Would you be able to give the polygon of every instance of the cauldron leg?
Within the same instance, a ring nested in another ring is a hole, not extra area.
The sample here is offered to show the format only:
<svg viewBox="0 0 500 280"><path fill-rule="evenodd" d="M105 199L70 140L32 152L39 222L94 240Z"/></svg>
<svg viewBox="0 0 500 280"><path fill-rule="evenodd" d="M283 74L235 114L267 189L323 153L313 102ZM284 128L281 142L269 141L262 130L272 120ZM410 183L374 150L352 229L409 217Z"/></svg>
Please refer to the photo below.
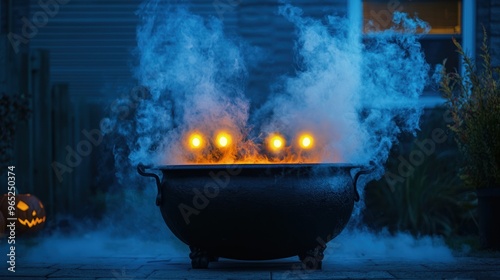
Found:
<svg viewBox="0 0 500 280"><path fill-rule="evenodd" d="M304 268L308 270L321 270L322 268L322 261L324 257L324 251L327 247L319 246L315 248L307 251L298 255L299 258L302 263Z"/></svg>
<svg viewBox="0 0 500 280"><path fill-rule="evenodd" d="M207 269L208 267L209 262L210 258L208 252L200 248L194 246L190 246L191 253L189 255L193 269Z"/></svg>

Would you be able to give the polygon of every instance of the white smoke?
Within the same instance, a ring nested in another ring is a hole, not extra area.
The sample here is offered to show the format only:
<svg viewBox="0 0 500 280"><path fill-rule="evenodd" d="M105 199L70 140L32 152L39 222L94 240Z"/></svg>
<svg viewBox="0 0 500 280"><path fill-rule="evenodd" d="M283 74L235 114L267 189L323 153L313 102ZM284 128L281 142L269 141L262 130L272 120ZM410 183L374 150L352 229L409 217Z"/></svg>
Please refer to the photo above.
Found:
<svg viewBox="0 0 500 280"><path fill-rule="evenodd" d="M225 36L222 22L216 18L205 18L193 14L180 5L157 8L161 0L151 0L144 3L138 13L141 19L137 34L138 45L137 54L139 63L135 70L135 75L141 84L150 89L152 98L142 103L138 109L135 129L131 128L124 131L129 141L130 152L128 156L133 166L140 162L155 164L185 164L192 156L185 148L187 132L197 131L209 139L220 129L230 131L237 144L234 151L224 159L230 162L237 162L239 150L249 154L255 154L264 141L263 136L278 132L291 140L303 131L315 135L315 159L320 162L345 162L365 164L371 161L377 163L378 171L373 177L380 177L390 149L400 133L416 131L421 111L417 101L426 84L429 67L420 48L418 30L428 30L424 22L396 12L394 19L394 28L369 37L368 42L362 42L360 34L345 18L331 16L322 21L303 17L299 8L283 3L278 12L295 25L297 31L296 52L299 58L299 68L293 76L285 76L270 86L269 100L250 117L250 98L246 96L247 67L258 61L255 50L236 39Z"/></svg>
<svg viewBox="0 0 500 280"><path fill-rule="evenodd" d="M189 155L185 155L182 138L188 131L197 131L207 136L219 129L230 130L237 143L241 143L249 114L249 103L244 95L248 72L244 56L252 53L251 49L240 43L230 40L224 36L222 23L216 18L206 19L190 13L185 6L168 6L164 8L157 8L161 1L152 0L145 3L139 12L142 22L137 31L139 65L135 70L135 74L140 84L149 88L152 94L152 99L144 103L138 113L143 121L138 127L144 126L151 129L137 131L132 135L140 135L137 147L130 152L131 164L144 163L162 163L166 164L183 163ZM158 148L151 150L151 146L160 144ZM157 116L165 116L160 121Z"/></svg>
<svg viewBox="0 0 500 280"><path fill-rule="evenodd" d="M419 261L430 262L434 261L445 262L452 262L454 259L452 252L447 246L441 237L422 236L417 238L407 233L397 233L393 235L383 231L379 233L373 233L363 229L346 229L338 236L328 244L325 253L325 261L337 262L344 260L348 262L357 259L363 259L386 260L401 262L408 261Z"/></svg>
<svg viewBox="0 0 500 280"><path fill-rule="evenodd" d="M65 234L57 233L41 238L34 239L28 242L21 239L17 245L17 258L24 263L67 263L80 264L87 263L95 265L101 257L110 260L123 257L134 258L150 257L160 255L166 259L173 257L186 257L189 253L189 249L168 232L166 228L162 230L162 235L170 235L170 239L159 240L150 238L150 234L144 235L142 239L139 235L118 236L111 226L106 227L102 224L103 229L99 230L80 230L76 233L67 235Z"/></svg>
<svg viewBox="0 0 500 280"><path fill-rule="evenodd" d="M343 162L366 163L373 161L381 167L386 160L391 147L401 132L414 132L418 127L421 110L417 103L426 83L429 67L426 62L418 40L419 36L416 32L418 28L427 29L426 24L416 19L407 18L404 14L394 14L396 27L371 37L365 44L359 39L359 32L350 25L348 19L330 16L325 22L303 17L300 9L287 4L280 8L280 14L295 24L298 36L296 50L301 59L296 75L284 78L283 92L276 92L259 113L270 118L264 120L263 131L285 131L293 135L305 130L312 131L318 140L323 162Z"/></svg>

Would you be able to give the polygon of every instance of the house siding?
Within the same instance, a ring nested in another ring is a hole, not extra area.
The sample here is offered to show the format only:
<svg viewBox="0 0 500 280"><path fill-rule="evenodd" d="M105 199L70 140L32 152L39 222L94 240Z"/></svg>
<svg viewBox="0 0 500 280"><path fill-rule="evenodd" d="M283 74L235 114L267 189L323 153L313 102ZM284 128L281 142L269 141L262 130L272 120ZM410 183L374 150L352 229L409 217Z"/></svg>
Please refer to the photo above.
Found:
<svg viewBox="0 0 500 280"><path fill-rule="evenodd" d="M261 48L263 57L260 67L251 72L248 89L248 95L252 96L252 101L258 104L264 102L271 85L282 75L291 74L296 68L296 57L293 50L296 37L294 31L294 25L278 13L279 6L278 1L268 0L260 1L242 1L238 8L238 13L237 29L240 35L245 41L254 46ZM294 5L302 9L305 16L320 20L329 15L345 16L347 12L347 1L338 0L328 1L311 1L301 0L299 1L293 1Z"/></svg>
<svg viewBox="0 0 500 280"><path fill-rule="evenodd" d="M491 27L490 32L491 39L490 40L490 49L492 53L493 61L492 61L495 66L500 67L500 1L496 0L492 0L491 3L490 16L489 18Z"/></svg>
<svg viewBox="0 0 500 280"><path fill-rule="evenodd" d="M500 67L500 1L496 0L478 0L477 3L476 18L477 16L476 25L476 45L477 49L476 54L476 60L480 60L481 47L483 38L483 25L488 35L488 44L492 58L492 64L497 67Z"/></svg>
<svg viewBox="0 0 500 280"><path fill-rule="evenodd" d="M133 61L132 52L136 45L135 36L138 19L135 12L142 1L136 0L126 2L119 0L93 1L84 0L73 0L60 7L59 13L53 17L32 41L32 48L51 49L51 76L54 82L67 82L72 96L98 97L103 95L112 96L114 89L131 84L131 65ZM250 87L259 92L268 90L266 85L279 74L293 71L293 26L283 17L277 14L278 1L268 0L246 1L242 0L228 1L212 1L192 0L190 7L191 12L206 17L216 17L224 21L226 33L230 36L235 35L242 38L250 44L259 47L267 55L259 71L251 73ZM305 15L317 18L322 18L329 14L346 15L347 0L313 1L300 0L294 1L294 5L301 7ZM31 0L31 8L32 14L40 10L37 0Z"/></svg>

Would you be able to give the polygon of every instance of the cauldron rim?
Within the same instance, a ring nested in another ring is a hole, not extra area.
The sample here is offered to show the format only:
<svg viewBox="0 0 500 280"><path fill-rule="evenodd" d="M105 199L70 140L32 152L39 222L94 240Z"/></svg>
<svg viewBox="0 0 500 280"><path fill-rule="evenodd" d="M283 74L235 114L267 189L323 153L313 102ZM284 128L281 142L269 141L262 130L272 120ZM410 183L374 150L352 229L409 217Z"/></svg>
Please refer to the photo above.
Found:
<svg viewBox="0 0 500 280"><path fill-rule="evenodd" d="M239 168L246 169L271 169L294 168L298 168L302 169L313 168L317 167L322 168L362 168L365 166L361 164L345 163L275 163L256 164L250 163L239 163L235 164L189 164L167 165L161 165L150 167L150 169L157 170L203 170L208 169L212 170L217 169L235 169Z"/></svg>

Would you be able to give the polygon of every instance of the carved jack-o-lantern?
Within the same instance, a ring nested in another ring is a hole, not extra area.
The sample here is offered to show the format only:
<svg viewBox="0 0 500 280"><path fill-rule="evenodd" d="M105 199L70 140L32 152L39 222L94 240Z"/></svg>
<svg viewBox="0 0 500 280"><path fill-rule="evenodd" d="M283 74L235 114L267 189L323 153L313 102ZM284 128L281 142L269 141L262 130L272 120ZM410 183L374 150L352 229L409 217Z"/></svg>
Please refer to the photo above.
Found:
<svg viewBox="0 0 500 280"><path fill-rule="evenodd" d="M16 233L20 234L25 233L31 233L36 232L43 228L46 218L45 210L43 205L40 200L36 197L32 195L28 194L20 194L15 196L15 217L17 218L16 223ZM8 209L9 203L8 196L4 195L0 203L0 208L2 213L4 217L12 217L9 213ZM7 220L7 224L9 223Z"/></svg>

